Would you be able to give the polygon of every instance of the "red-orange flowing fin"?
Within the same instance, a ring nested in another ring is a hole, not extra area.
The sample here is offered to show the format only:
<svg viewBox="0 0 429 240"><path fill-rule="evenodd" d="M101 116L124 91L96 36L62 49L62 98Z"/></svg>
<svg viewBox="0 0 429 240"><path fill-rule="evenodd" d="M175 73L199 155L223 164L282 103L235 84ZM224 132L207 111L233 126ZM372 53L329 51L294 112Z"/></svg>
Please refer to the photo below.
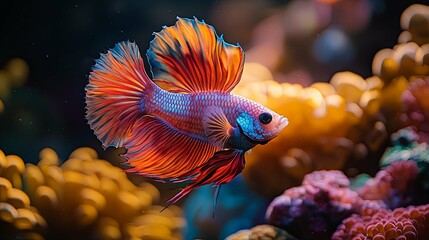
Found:
<svg viewBox="0 0 429 240"><path fill-rule="evenodd" d="M224 148L225 143L227 142L232 133L233 129L223 111L220 107L214 106L208 106L204 112L202 122L203 127L205 135L208 139L210 143L219 148Z"/></svg>
<svg viewBox="0 0 429 240"><path fill-rule="evenodd" d="M213 91L213 90L230 92L240 80L242 74L244 61L244 53L240 46L236 46L225 42L222 36L218 36L213 27L195 18L194 19L178 18L176 25L169 27L165 27L160 33L154 33L155 37L151 42L150 47L147 53L148 60L151 66L154 81L165 87L170 91L187 93L192 92Z"/></svg>
<svg viewBox="0 0 429 240"><path fill-rule="evenodd" d="M89 77L89 83L86 87L86 117L91 128L102 142L104 147L111 146L117 147L122 146L124 138L127 134L130 128L143 113L140 107L140 103L145 89L154 85L145 72L143 62L136 44L126 41L117 43L114 48L109 50L106 54L102 54L93 67Z"/></svg>
<svg viewBox="0 0 429 240"><path fill-rule="evenodd" d="M149 177L177 182L192 179L197 173L197 167L205 163L214 153L217 149L210 144L202 140L190 136L172 128L162 120L152 116L147 115L140 118L133 127L126 139L124 146L127 150L126 154L122 155L129 161L127 163L133 167L129 172L134 172Z"/></svg>
<svg viewBox="0 0 429 240"><path fill-rule="evenodd" d="M215 183L214 186L216 187L229 182L236 176L241 172L245 165L244 152L237 150L224 150L216 152L206 163L197 168L199 173L196 178L191 184L187 186L173 197L167 201L167 204L174 204L189 193L196 188L209 183Z"/></svg>

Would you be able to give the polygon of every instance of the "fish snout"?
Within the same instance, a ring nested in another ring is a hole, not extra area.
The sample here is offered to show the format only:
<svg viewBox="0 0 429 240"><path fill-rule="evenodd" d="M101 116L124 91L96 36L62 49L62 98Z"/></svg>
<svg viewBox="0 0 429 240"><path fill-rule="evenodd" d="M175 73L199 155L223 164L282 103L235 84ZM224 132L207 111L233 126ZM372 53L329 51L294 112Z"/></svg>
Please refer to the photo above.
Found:
<svg viewBox="0 0 429 240"><path fill-rule="evenodd" d="M278 119L278 124L277 124L279 129L284 129L289 123L289 122L287 118L283 116L280 116L279 121Z"/></svg>

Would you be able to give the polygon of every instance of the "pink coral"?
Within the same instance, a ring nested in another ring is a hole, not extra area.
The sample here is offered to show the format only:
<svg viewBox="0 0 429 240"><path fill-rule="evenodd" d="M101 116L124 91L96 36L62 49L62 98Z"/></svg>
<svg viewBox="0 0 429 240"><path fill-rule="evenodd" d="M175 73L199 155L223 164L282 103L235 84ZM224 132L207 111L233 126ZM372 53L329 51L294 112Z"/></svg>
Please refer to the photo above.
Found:
<svg viewBox="0 0 429 240"><path fill-rule="evenodd" d="M350 181L349 180L341 171L337 171L333 170L329 171L321 170L323 171L316 171L310 174L307 174L304 178L302 185L310 185L317 186L321 188L327 188L331 187L340 188L348 187L350 185Z"/></svg>
<svg viewBox="0 0 429 240"><path fill-rule="evenodd" d="M416 126L422 142L423 141L428 141L429 129L429 100L427 96L429 96L429 78L424 79L417 79L409 84L409 88L404 92L402 96L403 106L403 113L401 116L401 120L405 126Z"/></svg>
<svg viewBox="0 0 429 240"><path fill-rule="evenodd" d="M383 209L370 216L367 215L361 216L355 214L344 220L332 237L333 240L364 239L382 240L386 239L409 240L414 239L418 240L429 239L429 204L416 207L412 206L405 208L398 208L392 211Z"/></svg>
<svg viewBox="0 0 429 240"><path fill-rule="evenodd" d="M385 171L389 173L392 177L391 185L393 189L394 189L400 193L405 193L412 185L416 179L416 178L418 174L418 168L416 163L412 161L399 161L401 162L396 162L389 166L385 168Z"/></svg>
<svg viewBox="0 0 429 240"><path fill-rule="evenodd" d="M413 190L413 186L418 175L418 168L416 162L412 161L397 161L386 167L386 168L379 171L374 178L370 179L360 188L357 191L363 199L372 200L384 200L390 208L394 208L408 205L412 200L410 192Z"/></svg>

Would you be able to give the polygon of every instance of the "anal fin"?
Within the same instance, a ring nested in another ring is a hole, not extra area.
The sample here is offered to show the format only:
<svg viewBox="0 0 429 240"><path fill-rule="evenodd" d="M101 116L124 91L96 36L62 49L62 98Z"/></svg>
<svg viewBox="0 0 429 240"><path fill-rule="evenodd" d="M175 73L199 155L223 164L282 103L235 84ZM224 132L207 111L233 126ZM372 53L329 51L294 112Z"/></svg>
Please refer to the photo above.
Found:
<svg viewBox="0 0 429 240"><path fill-rule="evenodd" d="M167 201L168 205L175 203L188 194L194 189L203 185L211 183L215 183L213 187L217 187L221 185L229 182L236 176L241 172L245 165L244 152L238 150L234 150L224 150L216 152L208 161L196 169L199 173L194 182L187 186L173 197Z"/></svg>
<svg viewBox="0 0 429 240"><path fill-rule="evenodd" d="M174 182L178 182L191 179L198 173L197 167L205 163L213 154L217 149L210 144L202 140L194 138L172 128L162 120L153 116L145 115L138 120L129 133L123 145L127 149L127 153L123 155L128 161L126 162L133 167L127 172L134 172L149 177L159 179L166 179Z"/></svg>

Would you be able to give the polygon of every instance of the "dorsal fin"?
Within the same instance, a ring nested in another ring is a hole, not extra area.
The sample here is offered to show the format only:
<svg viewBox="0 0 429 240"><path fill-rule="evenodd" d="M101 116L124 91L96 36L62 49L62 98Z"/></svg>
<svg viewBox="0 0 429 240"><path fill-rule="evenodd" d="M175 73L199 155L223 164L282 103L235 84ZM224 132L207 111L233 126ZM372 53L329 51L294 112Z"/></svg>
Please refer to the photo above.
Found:
<svg viewBox="0 0 429 240"><path fill-rule="evenodd" d="M170 27L166 27L158 33L154 33L155 37L151 42L147 55L153 76L153 80L170 91L187 93L193 92L214 91L212 90L230 92L240 80L243 69L244 59L244 53L240 46L236 46L225 42L222 37L217 35L213 27L196 19L178 18L176 24Z"/></svg>

